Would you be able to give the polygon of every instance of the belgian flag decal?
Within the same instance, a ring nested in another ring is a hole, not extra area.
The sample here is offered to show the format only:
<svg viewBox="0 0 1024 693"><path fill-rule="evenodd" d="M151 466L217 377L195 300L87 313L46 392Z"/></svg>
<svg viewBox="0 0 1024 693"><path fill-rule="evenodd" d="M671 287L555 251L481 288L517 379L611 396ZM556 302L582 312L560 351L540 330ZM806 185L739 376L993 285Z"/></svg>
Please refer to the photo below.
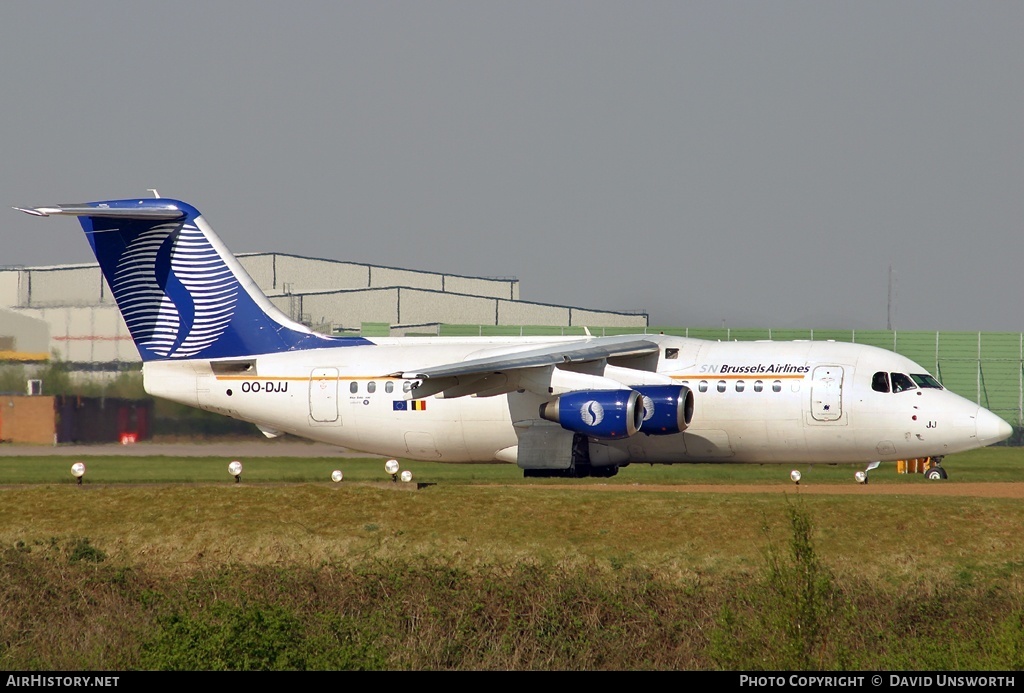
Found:
<svg viewBox="0 0 1024 693"><path fill-rule="evenodd" d="M417 411L424 411L426 408L426 400L398 401L397 400L393 402L393 411L404 411L408 410Z"/></svg>

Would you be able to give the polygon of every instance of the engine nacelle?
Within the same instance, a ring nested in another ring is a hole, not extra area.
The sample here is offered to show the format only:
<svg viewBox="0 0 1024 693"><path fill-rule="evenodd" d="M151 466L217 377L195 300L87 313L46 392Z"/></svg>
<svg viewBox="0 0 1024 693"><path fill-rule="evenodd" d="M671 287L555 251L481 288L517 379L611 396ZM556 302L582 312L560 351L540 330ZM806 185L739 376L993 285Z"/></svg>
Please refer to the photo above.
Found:
<svg viewBox="0 0 1024 693"><path fill-rule="evenodd" d="M643 421L643 407L640 400L640 393L634 390L620 389L618 390L582 391L571 392L561 395L553 401L542 404L540 408L540 418L557 423L567 430L601 439L618 439L631 436L638 432Z"/></svg>
<svg viewBox="0 0 1024 693"><path fill-rule="evenodd" d="M678 433L686 429L692 420L694 408L694 397L689 388L681 385L639 385L634 387L641 395L642 420L641 432L651 435L666 435Z"/></svg>

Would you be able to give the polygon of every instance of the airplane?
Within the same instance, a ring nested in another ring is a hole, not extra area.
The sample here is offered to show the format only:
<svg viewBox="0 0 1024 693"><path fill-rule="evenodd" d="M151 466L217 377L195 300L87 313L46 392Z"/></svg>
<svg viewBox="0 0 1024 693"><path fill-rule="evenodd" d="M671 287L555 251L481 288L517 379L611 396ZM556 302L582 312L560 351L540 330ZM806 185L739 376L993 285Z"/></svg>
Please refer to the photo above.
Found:
<svg viewBox="0 0 1024 693"><path fill-rule="evenodd" d="M179 200L155 197L14 209L36 216L66 215L78 217L143 361L144 388L151 395L253 423L269 438L286 433L371 454L455 463L512 462L528 477L611 477L628 464L723 463L864 463L870 471L882 461L944 456L997 443L1012 435L1010 425L988 410L944 388L925 368L894 352L870 346L829 341L710 341L659 334L557 337L415 337L373 338L321 335L287 317L270 302L195 208ZM930 478L947 478L940 463L928 471Z"/></svg>

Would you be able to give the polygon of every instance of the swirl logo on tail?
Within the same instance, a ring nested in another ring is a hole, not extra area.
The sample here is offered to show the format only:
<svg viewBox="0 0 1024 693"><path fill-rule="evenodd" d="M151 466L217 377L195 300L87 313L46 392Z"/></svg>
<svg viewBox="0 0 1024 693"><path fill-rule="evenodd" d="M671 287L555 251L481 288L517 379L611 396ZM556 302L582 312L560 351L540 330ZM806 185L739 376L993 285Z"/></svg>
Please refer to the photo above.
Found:
<svg viewBox="0 0 1024 693"><path fill-rule="evenodd" d="M143 232L130 243L120 257L112 282L112 290L129 329L139 346L161 357L178 358L189 357L199 353L214 343L226 330L234 313L240 287L232 273L199 229L190 224L172 223L153 227Z"/></svg>

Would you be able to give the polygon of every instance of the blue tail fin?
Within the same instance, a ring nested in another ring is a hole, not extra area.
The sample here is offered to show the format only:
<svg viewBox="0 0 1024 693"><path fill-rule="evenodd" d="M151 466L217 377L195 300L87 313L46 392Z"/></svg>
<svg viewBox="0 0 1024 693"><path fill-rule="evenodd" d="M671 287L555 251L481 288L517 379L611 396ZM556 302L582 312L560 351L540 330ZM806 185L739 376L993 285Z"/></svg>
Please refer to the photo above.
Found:
<svg viewBox="0 0 1024 693"><path fill-rule="evenodd" d="M274 307L227 249L194 207L173 199L120 200L24 209L28 213L41 216L57 214L78 216L143 361L195 358L229 358L296 350L369 344L364 338L323 336L293 321Z"/></svg>

